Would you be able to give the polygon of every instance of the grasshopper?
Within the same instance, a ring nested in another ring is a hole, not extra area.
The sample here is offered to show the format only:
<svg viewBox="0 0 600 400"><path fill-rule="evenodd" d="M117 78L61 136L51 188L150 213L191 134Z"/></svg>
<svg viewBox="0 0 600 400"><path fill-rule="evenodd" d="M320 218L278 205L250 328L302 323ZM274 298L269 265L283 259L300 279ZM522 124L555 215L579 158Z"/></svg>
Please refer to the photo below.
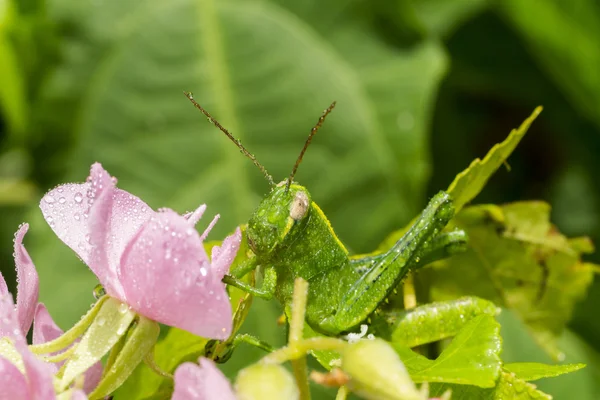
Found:
<svg viewBox="0 0 600 400"><path fill-rule="evenodd" d="M335 101L323 113L311 131L289 177L276 185L266 170L248 150L226 129L195 101L191 93L184 92L193 105L205 115L209 121L224 133L261 171L271 186L271 191L261 202L249 220L245 232L252 255L233 275L225 275L223 282L265 299L276 297L284 307L290 305L295 278L300 277L309 282L306 321L315 332L330 336L339 335L351 331L367 320L387 298L407 274L431 262L465 249L467 241L465 231L441 232L455 214L451 196L442 191L435 195L421 214L412 224L406 233L387 251L365 255L350 256L348 251L338 238L325 215L316 203L312 201L308 190L294 181L294 176L313 137L335 106ZM262 287L254 287L241 280L242 276L256 269L263 270Z"/></svg>

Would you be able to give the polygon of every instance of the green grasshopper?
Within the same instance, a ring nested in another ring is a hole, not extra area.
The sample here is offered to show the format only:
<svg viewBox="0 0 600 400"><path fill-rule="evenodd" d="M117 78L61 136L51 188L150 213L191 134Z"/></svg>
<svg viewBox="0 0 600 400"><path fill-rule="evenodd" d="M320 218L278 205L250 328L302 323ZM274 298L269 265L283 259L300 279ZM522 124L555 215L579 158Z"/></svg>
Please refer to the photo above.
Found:
<svg viewBox="0 0 600 400"><path fill-rule="evenodd" d="M251 217L245 231L249 246L253 254L241 268L237 268L234 275L226 275L223 282L264 299L275 297L285 306L291 303L294 281L298 276L309 282L306 320L312 329L322 334L331 336L349 332L367 320L387 298L408 273L428 263L466 249L465 231L441 232L454 215L454 209L451 197L442 191L435 195L421 214L404 235L387 251L365 255L350 256L348 251L335 234L328 220L318 205L311 200L311 196L306 188L294 182L294 176L313 137L335 106L335 102L325 110L311 131L289 177L276 185L266 170L239 141L195 101L191 93L185 92L190 101L246 155L262 172L272 188ZM244 275L258 268L264 273L261 288L254 287L241 280Z"/></svg>

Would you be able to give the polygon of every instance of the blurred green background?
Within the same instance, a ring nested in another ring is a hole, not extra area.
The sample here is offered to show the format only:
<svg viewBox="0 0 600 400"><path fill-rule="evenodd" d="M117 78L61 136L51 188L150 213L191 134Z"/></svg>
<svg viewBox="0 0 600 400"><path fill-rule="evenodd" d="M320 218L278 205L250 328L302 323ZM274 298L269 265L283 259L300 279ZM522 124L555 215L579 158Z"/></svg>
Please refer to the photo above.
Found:
<svg viewBox="0 0 600 400"><path fill-rule="evenodd" d="M223 216L210 238L219 239L246 220L269 187L258 170L190 105L181 92L191 90L197 100L250 149L278 181L287 177L311 127L332 99L339 103L312 144L297 175L329 218L341 239L355 252L372 250L390 231L401 227L423 207L428 196L448 186L455 174L502 139L541 103L545 109L510 160L511 171L500 170L476 201L499 203L525 199L544 199L553 205L553 222L568 236L587 235L600 244L600 156L600 6L596 0L287 0L175 0L170 2L155 0L0 0L0 240L1 269L10 286L14 284L11 238L21 221L32 225L25 241L41 276L41 297L63 329L78 319L92 301L93 275L51 232L36 206L45 191L59 183L85 180L91 163L98 160L118 180L121 187L139 196L154 208L170 207L182 213L206 202L209 207L205 225L216 212ZM569 362L588 362L587 370L539 384L558 399L597 399L600 392L600 321L596 305L600 300L600 285L595 283L586 301L580 304L562 341ZM507 312L502 317L506 361L550 361ZM245 328L278 345L283 342L283 331L276 327L277 306L257 300ZM261 355L248 349L237 352L225 368L230 373Z"/></svg>

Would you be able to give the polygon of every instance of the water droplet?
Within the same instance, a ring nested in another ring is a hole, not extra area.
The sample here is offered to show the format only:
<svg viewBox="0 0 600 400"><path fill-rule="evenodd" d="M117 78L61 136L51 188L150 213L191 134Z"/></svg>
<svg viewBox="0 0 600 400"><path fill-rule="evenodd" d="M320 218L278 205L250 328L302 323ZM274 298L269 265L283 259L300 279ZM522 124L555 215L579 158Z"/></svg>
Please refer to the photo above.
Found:
<svg viewBox="0 0 600 400"><path fill-rule="evenodd" d="M96 319L96 324L99 326L103 326L106 322L105 318L104 317L100 317Z"/></svg>
<svg viewBox="0 0 600 400"><path fill-rule="evenodd" d="M73 216L75 220L79 221L81 217L79 213L74 213Z"/></svg>
<svg viewBox="0 0 600 400"><path fill-rule="evenodd" d="M207 269L205 267L201 267L200 270L200 272L203 277L207 276Z"/></svg>
<svg viewBox="0 0 600 400"><path fill-rule="evenodd" d="M66 201L65 197L60 197L58 201L60 204L64 204Z"/></svg>
<svg viewBox="0 0 600 400"><path fill-rule="evenodd" d="M123 303L121 303L118 308L118 311L122 314L126 313L129 309L129 306L127 304Z"/></svg>
<svg viewBox="0 0 600 400"><path fill-rule="evenodd" d="M93 295L95 299L98 299L102 297L106 294L106 292L104 288L101 284L99 284L95 286L93 290Z"/></svg>
<svg viewBox="0 0 600 400"><path fill-rule="evenodd" d="M44 201L49 204L53 204L55 201L54 197L52 195L48 194L44 197Z"/></svg>
<svg viewBox="0 0 600 400"><path fill-rule="evenodd" d="M83 195L79 192L78 192L74 195L74 199L76 203L81 203L83 199Z"/></svg>

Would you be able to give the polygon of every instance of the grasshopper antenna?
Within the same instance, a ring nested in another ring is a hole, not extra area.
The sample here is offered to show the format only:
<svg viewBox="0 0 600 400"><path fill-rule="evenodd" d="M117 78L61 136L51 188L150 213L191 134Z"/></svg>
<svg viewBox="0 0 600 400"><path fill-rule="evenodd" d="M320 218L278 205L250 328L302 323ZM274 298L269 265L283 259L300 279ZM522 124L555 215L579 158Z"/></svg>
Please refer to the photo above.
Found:
<svg viewBox="0 0 600 400"><path fill-rule="evenodd" d="M220 130L237 146L241 153L250 159L261 171L271 186L275 186L272 176L268 173L264 166L261 165L253 154L252 154L242 145L241 141L237 139L215 119L201 106L194 100L193 93L191 92L184 91L185 96L190 100L193 105L205 115L210 122Z"/></svg>
<svg viewBox="0 0 600 400"><path fill-rule="evenodd" d="M333 110L336 105L336 101L334 100L328 108L324 110L316 125L312 128L310 133L300 154L294 166L286 185L286 192L288 191L295 175L300 164L307 149L311 142L313 137L317 132L324 122L328 114Z"/></svg>

